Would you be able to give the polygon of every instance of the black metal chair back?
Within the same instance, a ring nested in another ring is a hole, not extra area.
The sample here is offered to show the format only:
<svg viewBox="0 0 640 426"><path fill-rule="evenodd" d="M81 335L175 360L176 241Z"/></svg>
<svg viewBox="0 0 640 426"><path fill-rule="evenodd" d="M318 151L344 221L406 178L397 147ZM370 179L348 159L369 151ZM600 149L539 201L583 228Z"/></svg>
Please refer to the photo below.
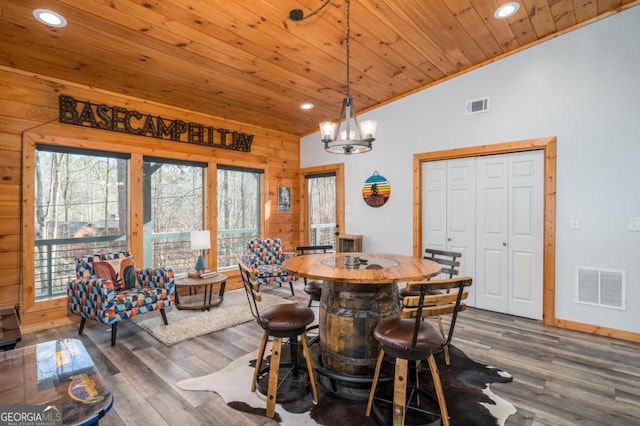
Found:
<svg viewBox="0 0 640 426"><path fill-rule="evenodd" d="M462 257L462 253L458 252L438 250L438 249L427 248L425 251L425 255L423 258L431 260L442 265L443 265L441 272L448 275L448 279L458 275L459 271L460 261L455 259Z"/></svg>
<svg viewBox="0 0 640 426"><path fill-rule="evenodd" d="M308 254L310 254L306 252L317 253L321 252L326 254L328 250L329 251L333 249L333 245L312 245L310 246L300 246L296 247L296 249L301 255Z"/></svg>
<svg viewBox="0 0 640 426"><path fill-rule="evenodd" d="M248 268L241 263L239 263L239 267L240 273L242 280L244 289L247 297L251 312L261 326L259 309L257 304L263 299L259 291L259 286L256 284L252 284L250 276L250 272Z"/></svg>
<svg viewBox="0 0 640 426"><path fill-rule="evenodd" d="M311 307L313 301L319 302L321 298L321 293L323 284L323 280L314 280L308 281L307 278L303 278L304 284L304 291L310 296L307 306ZM295 249L302 255L316 253L326 253L334 248L332 245L313 245L309 246L299 246Z"/></svg>

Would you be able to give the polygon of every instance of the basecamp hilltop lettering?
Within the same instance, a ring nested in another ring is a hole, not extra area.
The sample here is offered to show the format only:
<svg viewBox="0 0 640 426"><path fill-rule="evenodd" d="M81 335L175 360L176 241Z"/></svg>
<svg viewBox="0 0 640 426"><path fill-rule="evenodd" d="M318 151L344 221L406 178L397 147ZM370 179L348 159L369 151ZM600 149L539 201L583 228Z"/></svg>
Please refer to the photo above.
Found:
<svg viewBox="0 0 640 426"><path fill-rule="evenodd" d="M250 152L254 135L239 132L221 128L216 128L197 123L178 120L173 120L120 107L101 104L95 104L88 101L79 101L70 96L59 95L59 123L74 125L129 134L173 141L241 151Z"/></svg>

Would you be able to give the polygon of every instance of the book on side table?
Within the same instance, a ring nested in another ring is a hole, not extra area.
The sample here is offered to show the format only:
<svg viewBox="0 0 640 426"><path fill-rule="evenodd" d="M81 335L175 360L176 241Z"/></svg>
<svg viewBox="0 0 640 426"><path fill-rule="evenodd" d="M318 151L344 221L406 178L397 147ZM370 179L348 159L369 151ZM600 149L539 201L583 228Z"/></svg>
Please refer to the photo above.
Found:
<svg viewBox="0 0 640 426"><path fill-rule="evenodd" d="M215 271L206 271L202 272L196 271L189 271L188 273L188 277L191 278L210 278L218 275L219 274Z"/></svg>

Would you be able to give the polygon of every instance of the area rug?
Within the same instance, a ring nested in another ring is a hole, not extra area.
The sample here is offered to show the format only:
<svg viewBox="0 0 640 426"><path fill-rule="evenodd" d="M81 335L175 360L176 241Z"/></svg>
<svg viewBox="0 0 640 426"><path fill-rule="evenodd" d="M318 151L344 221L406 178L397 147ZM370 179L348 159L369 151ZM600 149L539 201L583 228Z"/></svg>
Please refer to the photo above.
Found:
<svg viewBox="0 0 640 426"><path fill-rule="evenodd" d="M451 424L459 426L476 426L503 425L508 417L517 411L514 406L491 391L490 384L512 382L512 376L501 369L480 364L472 360L456 347L450 347L451 365L445 366L441 356L437 357ZM320 402L314 406L310 395L293 402L276 405L275 420L284 426L311 425L341 426L356 425L360 426L377 425L373 417L365 417L366 401L357 401L340 398L331 393L323 386L319 385ZM247 413L265 415L266 399L260 392L250 393L250 388L256 351L234 361L222 370L205 376L183 380L176 384L180 389L194 391L212 391L218 393L230 407ZM430 376L427 371L422 379L422 383L430 383Z"/></svg>
<svg viewBox="0 0 640 426"><path fill-rule="evenodd" d="M225 293L223 302L219 305L208 310L180 310L173 306L167 313L168 325L164 324L160 315L154 315L149 318L145 315L133 318L133 322L167 346L237 325L254 319L251 313L246 294L243 290L233 290ZM262 309L280 303L294 303L277 295L261 292L262 299L258 308Z"/></svg>

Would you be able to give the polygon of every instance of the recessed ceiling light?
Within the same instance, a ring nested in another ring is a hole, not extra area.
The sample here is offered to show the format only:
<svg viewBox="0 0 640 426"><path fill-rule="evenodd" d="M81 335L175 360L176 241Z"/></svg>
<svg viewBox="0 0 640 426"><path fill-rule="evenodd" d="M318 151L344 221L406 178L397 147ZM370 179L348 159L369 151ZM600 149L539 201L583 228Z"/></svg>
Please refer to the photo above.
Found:
<svg viewBox="0 0 640 426"><path fill-rule="evenodd" d="M305 110L309 110L313 108L315 106L311 103L307 102L300 104L300 109Z"/></svg>
<svg viewBox="0 0 640 426"><path fill-rule="evenodd" d="M520 6L518 2L511 2L503 5L498 8L494 13L494 17L498 19L502 19L511 16L517 12Z"/></svg>
<svg viewBox="0 0 640 426"><path fill-rule="evenodd" d="M50 10L44 9L37 9L33 11L33 16L39 21L49 26L56 27L63 27L67 25L66 19L61 15L56 12Z"/></svg>

